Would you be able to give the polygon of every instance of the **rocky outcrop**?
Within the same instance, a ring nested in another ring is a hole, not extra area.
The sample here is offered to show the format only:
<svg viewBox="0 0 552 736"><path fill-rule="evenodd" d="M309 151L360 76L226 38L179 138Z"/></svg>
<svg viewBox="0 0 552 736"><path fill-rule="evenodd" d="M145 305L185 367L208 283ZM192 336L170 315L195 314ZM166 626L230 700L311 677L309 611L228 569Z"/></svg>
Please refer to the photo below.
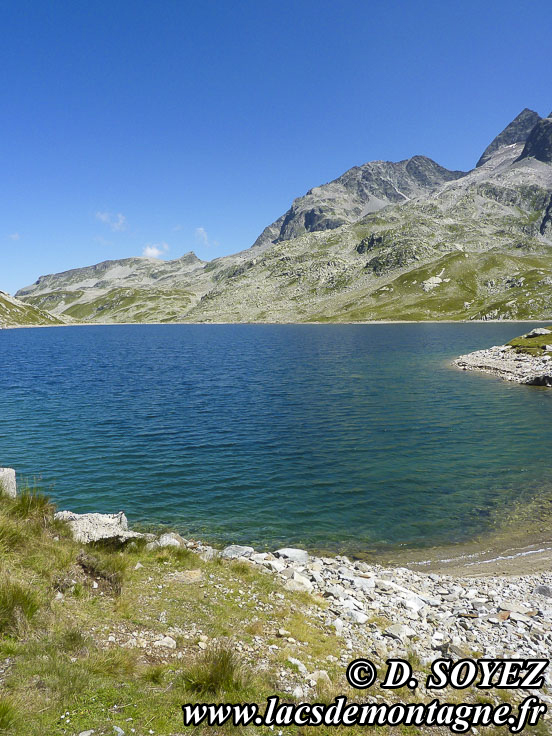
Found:
<svg viewBox="0 0 552 736"><path fill-rule="evenodd" d="M2 467L0 470L0 495L3 494L11 498L16 498L17 494L16 473L14 469Z"/></svg>
<svg viewBox="0 0 552 736"><path fill-rule="evenodd" d="M535 126L528 137L524 148L519 160L531 157L548 164L552 163L552 116L539 121Z"/></svg>
<svg viewBox="0 0 552 736"><path fill-rule="evenodd" d="M87 513L79 514L66 510L55 513L55 518L68 524L75 541L85 544L102 540L115 540L123 543L132 539L143 538L147 535L129 530L127 517L122 511L116 514Z"/></svg>
<svg viewBox="0 0 552 736"><path fill-rule="evenodd" d="M552 360L551 356L535 357L522 353L517 353L509 346L496 346L488 349L477 351L459 357L452 363L463 370L474 370L492 374L503 379L523 384L552 387Z"/></svg>

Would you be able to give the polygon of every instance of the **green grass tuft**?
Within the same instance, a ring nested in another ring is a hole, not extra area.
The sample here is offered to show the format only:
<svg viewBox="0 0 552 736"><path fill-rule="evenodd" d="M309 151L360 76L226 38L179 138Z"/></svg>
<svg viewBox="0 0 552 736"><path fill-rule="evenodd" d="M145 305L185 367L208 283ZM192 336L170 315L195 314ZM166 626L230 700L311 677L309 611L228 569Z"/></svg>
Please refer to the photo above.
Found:
<svg viewBox="0 0 552 736"><path fill-rule="evenodd" d="M32 590L8 579L3 579L0 583L0 633L7 634L18 634L27 624L33 617L39 609L39 602Z"/></svg>
<svg viewBox="0 0 552 736"><path fill-rule="evenodd" d="M17 710L7 698L2 697L0 700L0 733L9 731L15 724L17 719Z"/></svg>
<svg viewBox="0 0 552 736"><path fill-rule="evenodd" d="M243 691L249 683L249 675L243 667L237 656L236 652L227 645L221 644L210 649L206 650L196 663L183 673L182 678L187 690L201 696L210 695L220 695L224 693L233 693Z"/></svg>
<svg viewBox="0 0 552 736"><path fill-rule="evenodd" d="M11 516L21 519L27 519L41 522L44 526L53 519L54 511L54 506L48 497L35 489L24 489L17 497L10 506L9 512Z"/></svg>

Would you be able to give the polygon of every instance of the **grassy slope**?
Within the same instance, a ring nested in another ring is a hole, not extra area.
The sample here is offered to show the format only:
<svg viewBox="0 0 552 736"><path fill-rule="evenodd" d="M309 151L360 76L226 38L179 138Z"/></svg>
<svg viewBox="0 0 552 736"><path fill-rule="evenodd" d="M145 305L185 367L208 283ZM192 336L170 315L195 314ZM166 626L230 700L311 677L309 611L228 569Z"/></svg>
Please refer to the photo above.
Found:
<svg viewBox="0 0 552 736"><path fill-rule="evenodd" d="M309 670L326 669L333 683L309 698L330 702L338 693L360 702L363 694L346 687L343 666L334 658L344 654L348 660L375 652L345 650L344 642L319 621L320 611L328 605L323 599L285 591L272 575L259 572L246 562L205 562L187 549L146 551L135 543L123 551L89 547L84 558L64 526L53 521L53 507L42 497L24 493L17 501L0 498L0 733L22 736L59 736L94 729L95 736L113 734L115 725L127 733L175 736L183 732L180 707L183 702L264 702L269 695L279 694L286 703L294 699L280 690L283 677L305 682L288 661L290 655L303 661ZM474 698L481 702L493 701L488 694L449 691L440 694L450 702ZM306 734L360 734L365 728L310 728ZM177 649L156 648L151 642L168 633L177 640ZM424 733L418 728L373 729L393 736ZM232 726L198 730L211 734L237 731ZM409 691L387 694L384 698L411 699ZM376 619L367 627L382 628L390 622ZM253 728L247 734L274 734L268 729ZM286 727L285 734L305 733L305 729ZM546 734L540 727L524 731L529 734ZM423 672L419 662L411 661L417 673ZM282 626L289 632L283 638L277 634ZM432 735L449 732L432 728ZM497 698L504 699L509 695L498 691Z"/></svg>
<svg viewBox="0 0 552 736"><path fill-rule="evenodd" d="M13 300L0 292L0 327L44 325L49 325L62 324L62 321L39 308Z"/></svg>
<svg viewBox="0 0 552 736"><path fill-rule="evenodd" d="M172 289L168 290L154 289L116 288L88 302L71 304L83 295L84 291L66 292L55 292L27 298L28 303L45 309L57 307L61 300L66 306L62 313L73 319L85 322L154 322L159 321L168 322L182 320L191 303L190 293L183 289Z"/></svg>
<svg viewBox="0 0 552 736"><path fill-rule="evenodd" d="M351 297L334 316L321 312L313 318L335 321L392 319L421 320L447 319L458 320L491 318L522 319L552 319L552 290L542 282L552 274L552 255L520 254L513 252L507 254L489 251L484 253L450 253L435 261L400 275L369 293L351 293ZM443 282L426 293L420 284L443 270ZM520 286L519 278L524 279Z"/></svg>

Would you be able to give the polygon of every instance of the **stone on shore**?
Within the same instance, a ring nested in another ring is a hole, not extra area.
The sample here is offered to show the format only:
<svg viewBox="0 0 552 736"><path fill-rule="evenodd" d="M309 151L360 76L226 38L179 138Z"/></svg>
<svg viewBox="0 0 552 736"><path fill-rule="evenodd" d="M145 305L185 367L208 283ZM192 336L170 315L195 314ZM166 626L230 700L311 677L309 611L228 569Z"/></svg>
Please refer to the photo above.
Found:
<svg viewBox="0 0 552 736"><path fill-rule="evenodd" d="M171 547L179 548L186 546L186 540L176 533L170 532L162 535L156 540L151 542L146 545L146 549L150 550L151 549Z"/></svg>
<svg viewBox="0 0 552 736"><path fill-rule="evenodd" d="M16 473L14 469L2 467L0 470L0 492L11 498L16 498L17 494Z"/></svg>
<svg viewBox="0 0 552 736"><path fill-rule="evenodd" d="M79 514L65 510L55 514L55 518L68 524L75 541L85 544L102 540L112 539L121 542L125 542L131 539L142 538L146 535L128 530L128 520L122 511L116 514L107 514L95 513Z"/></svg>
<svg viewBox="0 0 552 736"><path fill-rule="evenodd" d="M283 548L278 550L273 553L277 556L288 560L292 562L305 563L309 561L309 555L307 551L301 549L293 548Z"/></svg>
<svg viewBox="0 0 552 736"><path fill-rule="evenodd" d="M236 559L240 557L244 557L249 558L255 551L253 547L240 545L230 545L223 549L221 556L225 559Z"/></svg>

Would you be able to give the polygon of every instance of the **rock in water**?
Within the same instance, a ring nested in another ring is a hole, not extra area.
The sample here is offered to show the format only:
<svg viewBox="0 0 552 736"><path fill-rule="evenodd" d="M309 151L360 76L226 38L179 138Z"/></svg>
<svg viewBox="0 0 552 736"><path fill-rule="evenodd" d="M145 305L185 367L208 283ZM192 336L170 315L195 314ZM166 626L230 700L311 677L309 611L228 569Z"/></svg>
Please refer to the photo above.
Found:
<svg viewBox="0 0 552 736"><path fill-rule="evenodd" d="M16 473L14 469L10 468L0 468L0 492L2 492L10 498L15 498L17 494L16 477Z"/></svg>

